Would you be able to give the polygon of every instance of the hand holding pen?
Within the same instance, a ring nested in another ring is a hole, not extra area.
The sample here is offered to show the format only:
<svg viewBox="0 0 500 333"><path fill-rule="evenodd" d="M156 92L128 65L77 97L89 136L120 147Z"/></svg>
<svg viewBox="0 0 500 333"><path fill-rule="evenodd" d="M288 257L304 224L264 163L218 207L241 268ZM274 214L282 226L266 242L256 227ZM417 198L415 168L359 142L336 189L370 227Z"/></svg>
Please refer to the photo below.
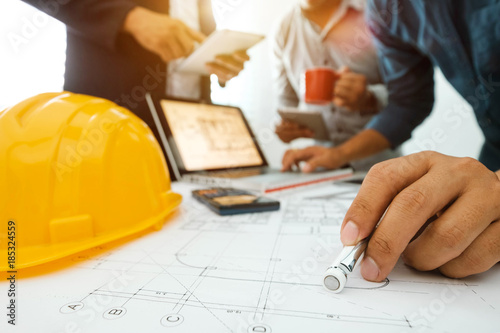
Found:
<svg viewBox="0 0 500 333"><path fill-rule="evenodd" d="M401 256L406 264L418 270L425 271L437 269L447 277L460 278L486 271L500 261L500 201L500 171L496 174L474 159L452 157L433 152L422 152L379 163L371 168L344 219L341 231L341 241L346 246L353 246L371 234L360 269L362 275L366 280L379 282L387 277ZM427 222L434 217L433 222Z"/></svg>

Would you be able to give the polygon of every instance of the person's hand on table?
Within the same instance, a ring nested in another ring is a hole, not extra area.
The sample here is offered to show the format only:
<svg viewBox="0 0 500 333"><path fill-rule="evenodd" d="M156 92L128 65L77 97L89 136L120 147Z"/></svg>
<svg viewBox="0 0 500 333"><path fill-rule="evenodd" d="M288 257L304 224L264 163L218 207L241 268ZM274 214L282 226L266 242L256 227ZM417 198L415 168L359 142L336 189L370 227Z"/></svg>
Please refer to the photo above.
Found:
<svg viewBox="0 0 500 333"><path fill-rule="evenodd" d="M300 162L306 162L302 169L303 172L308 173L313 172L316 168L321 167L328 169L335 169L341 167L347 163L347 162L344 158L342 151L338 148L328 148L320 146L312 146L304 149L294 149L286 151L282 160L282 167L281 171L290 171L294 166L298 167Z"/></svg>
<svg viewBox="0 0 500 333"><path fill-rule="evenodd" d="M299 138L314 138L314 132L310 129L306 127L290 121L282 119L280 123L275 126L275 132L282 142L287 143Z"/></svg>
<svg viewBox="0 0 500 333"><path fill-rule="evenodd" d="M215 57L214 61L206 63L206 67L210 74L216 74L219 80L219 83L223 85L233 78L237 76L244 68L244 64L251 59L246 52L246 50L240 50L230 54L220 54Z"/></svg>
<svg viewBox="0 0 500 333"><path fill-rule="evenodd" d="M376 110L377 102L376 98L372 92L368 88L368 79L363 75L352 72L349 68L343 67L337 72L338 76L334 89L334 96L333 103L340 107L344 107L351 111L360 111L364 113L374 112Z"/></svg>
<svg viewBox="0 0 500 333"><path fill-rule="evenodd" d="M424 152L378 163L368 173L342 224L341 239L344 245L352 245L370 235L385 212L385 216L372 235L365 252L365 258L361 264L361 273L365 279L372 281L381 281L386 278L393 268L401 255L406 264L418 270L425 271L437 269L447 277L460 278L486 271L500 261L500 213L500 183L498 175L487 169L482 163L470 158L456 158L433 152Z"/></svg>
<svg viewBox="0 0 500 333"><path fill-rule="evenodd" d="M161 14L141 7L136 7L130 11L125 20L123 29L132 35L142 47L160 56L162 60L166 62L187 56L193 51L195 42L201 43L206 37L203 33L190 28L181 21L173 18L165 14Z"/></svg>

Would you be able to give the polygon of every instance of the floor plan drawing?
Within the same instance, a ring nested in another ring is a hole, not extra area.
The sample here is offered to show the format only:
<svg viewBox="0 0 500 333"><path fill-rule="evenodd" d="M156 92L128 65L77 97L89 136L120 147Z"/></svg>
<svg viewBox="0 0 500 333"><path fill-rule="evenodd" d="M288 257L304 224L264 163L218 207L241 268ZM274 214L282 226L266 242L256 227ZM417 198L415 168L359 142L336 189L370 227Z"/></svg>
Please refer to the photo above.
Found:
<svg viewBox="0 0 500 333"><path fill-rule="evenodd" d="M190 185L176 184L176 189L186 197L182 206L161 231L150 232L122 243L104 246L64 259L58 269L49 270L43 274L31 274L18 280L19 298L19 324L17 328L7 327L4 320L0 325L1 332L31 331L50 332L195 332L331 332L339 330L381 332L493 332L500 330L500 267L495 267L489 272L479 276L458 280L448 279L436 273L417 272L400 263L384 282L378 284L364 281L357 270L351 275L343 292L335 295L322 287L322 280L325 270L342 248L339 238L340 225L352 199L325 198L312 200L299 196L288 196L282 200L282 209L276 212L224 217L219 217L189 197ZM5 285L2 281L0 292L4 294Z"/></svg>

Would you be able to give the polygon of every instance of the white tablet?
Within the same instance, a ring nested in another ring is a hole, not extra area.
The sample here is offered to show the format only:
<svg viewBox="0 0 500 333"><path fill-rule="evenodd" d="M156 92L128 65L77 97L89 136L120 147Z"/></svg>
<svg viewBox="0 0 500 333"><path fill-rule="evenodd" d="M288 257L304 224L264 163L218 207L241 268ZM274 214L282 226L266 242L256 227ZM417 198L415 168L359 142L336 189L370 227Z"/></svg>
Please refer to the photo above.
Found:
<svg viewBox="0 0 500 333"><path fill-rule="evenodd" d="M192 73L206 75L210 74L206 69L205 64L214 60L216 55L223 54L231 54L239 50L245 50L250 48L265 38L261 35L229 30L219 30L214 32L204 40L198 48L175 68L175 72Z"/></svg>
<svg viewBox="0 0 500 333"><path fill-rule="evenodd" d="M310 129L314 132L314 139L318 140L329 141L330 139L329 133L323 117L322 113L318 111L307 111L301 110L294 108L285 108L277 110L282 119L290 121L306 127Z"/></svg>

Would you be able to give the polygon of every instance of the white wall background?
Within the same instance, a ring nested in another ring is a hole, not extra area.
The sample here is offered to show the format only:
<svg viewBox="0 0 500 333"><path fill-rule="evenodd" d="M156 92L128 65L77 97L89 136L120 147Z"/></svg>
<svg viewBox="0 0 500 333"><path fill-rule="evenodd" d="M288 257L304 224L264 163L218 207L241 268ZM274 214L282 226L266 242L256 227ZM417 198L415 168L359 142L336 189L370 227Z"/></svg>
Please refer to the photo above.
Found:
<svg viewBox="0 0 500 333"><path fill-rule="evenodd" d="M64 25L50 18L18 0L1 0L0 8L0 110L33 95L43 92L62 90L65 52L65 32ZM283 152L288 146L280 142L273 134L274 124L278 119L274 111L268 40L253 48L250 53L252 59L240 76L233 80L223 89L216 89L213 94L213 99L220 103L238 105L244 110L272 165L278 166ZM432 149L449 155L477 157L483 138L470 107L454 90L438 71L436 75L437 87L437 103L432 115L414 132L412 140L408 141L403 147L405 154L427 149ZM298 0L213 0L219 27L267 34L277 19L285 13ZM295 144L301 145L308 144L307 140Z"/></svg>

